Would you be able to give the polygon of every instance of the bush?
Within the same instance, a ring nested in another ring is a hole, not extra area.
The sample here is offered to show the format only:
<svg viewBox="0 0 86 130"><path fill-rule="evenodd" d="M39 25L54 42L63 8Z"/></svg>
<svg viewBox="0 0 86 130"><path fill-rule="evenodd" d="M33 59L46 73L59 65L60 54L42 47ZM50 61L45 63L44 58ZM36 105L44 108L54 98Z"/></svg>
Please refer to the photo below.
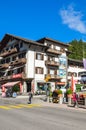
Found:
<svg viewBox="0 0 86 130"><path fill-rule="evenodd" d="M52 97L52 92L50 90L49 97Z"/></svg>
<svg viewBox="0 0 86 130"><path fill-rule="evenodd" d="M58 89L58 95L61 94L62 94L62 90Z"/></svg>
<svg viewBox="0 0 86 130"><path fill-rule="evenodd" d="M12 92L19 92L20 91L20 87L18 85L14 85L12 88Z"/></svg>
<svg viewBox="0 0 86 130"><path fill-rule="evenodd" d="M58 89L53 91L55 92L55 93L59 95L60 94L62 94L62 90Z"/></svg>
<svg viewBox="0 0 86 130"><path fill-rule="evenodd" d="M66 93L67 91L67 94L72 94L73 93L72 89L67 89Z"/></svg>

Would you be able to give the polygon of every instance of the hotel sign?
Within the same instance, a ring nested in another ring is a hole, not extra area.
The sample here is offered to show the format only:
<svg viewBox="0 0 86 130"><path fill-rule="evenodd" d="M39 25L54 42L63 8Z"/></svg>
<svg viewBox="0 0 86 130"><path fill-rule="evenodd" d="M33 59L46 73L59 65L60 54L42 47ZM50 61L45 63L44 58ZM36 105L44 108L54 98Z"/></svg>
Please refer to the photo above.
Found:
<svg viewBox="0 0 86 130"><path fill-rule="evenodd" d="M66 78L67 65L67 60L66 55L61 55L59 58L59 64L60 62L59 71L59 76L63 78Z"/></svg>
<svg viewBox="0 0 86 130"><path fill-rule="evenodd" d="M16 74L11 77L13 78L22 78L22 74Z"/></svg>

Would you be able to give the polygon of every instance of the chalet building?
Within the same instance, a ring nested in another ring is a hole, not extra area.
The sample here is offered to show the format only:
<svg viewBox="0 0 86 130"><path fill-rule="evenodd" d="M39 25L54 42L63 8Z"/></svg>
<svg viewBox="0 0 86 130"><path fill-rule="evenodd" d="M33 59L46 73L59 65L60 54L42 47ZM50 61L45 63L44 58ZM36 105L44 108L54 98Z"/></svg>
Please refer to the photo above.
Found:
<svg viewBox="0 0 86 130"><path fill-rule="evenodd" d="M2 89L2 86L7 87L5 88L11 87L15 85L19 85L20 87L20 92L22 93L26 93L30 91L31 90L33 90L33 92L40 91L45 91L49 86L53 89L52 90L61 86L65 86L67 79L67 74L66 76L67 68L67 56L69 52L67 51L68 45L48 38L44 38L36 41L29 40L19 37L8 34L6 34L3 38L0 43L0 85Z"/></svg>
<svg viewBox="0 0 86 130"><path fill-rule="evenodd" d="M79 80L80 81L81 81L81 77L84 73L86 76L86 70L85 70L83 65L83 61L73 59L69 58L68 59L68 78L69 82L71 79L72 73L77 84Z"/></svg>

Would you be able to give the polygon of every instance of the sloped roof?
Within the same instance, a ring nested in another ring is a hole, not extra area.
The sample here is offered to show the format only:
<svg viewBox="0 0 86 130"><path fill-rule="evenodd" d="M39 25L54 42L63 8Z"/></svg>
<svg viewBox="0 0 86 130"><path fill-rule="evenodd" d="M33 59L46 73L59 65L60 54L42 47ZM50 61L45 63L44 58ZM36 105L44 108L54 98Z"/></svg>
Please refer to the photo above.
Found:
<svg viewBox="0 0 86 130"><path fill-rule="evenodd" d="M43 37L45 38L42 38L38 40L37 41L37 42L44 43L45 40L53 42L56 44L61 45L67 47L70 45L68 44L66 44L62 42L55 40L47 37Z"/></svg>
<svg viewBox="0 0 86 130"><path fill-rule="evenodd" d="M68 58L68 60L74 62L83 63L83 61L81 60L74 59Z"/></svg>
<svg viewBox="0 0 86 130"><path fill-rule="evenodd" d="M5 35L1 41L0 44L0 50L4 47L5 47L7 42L11 39L9 38L13 38L17 40L21 40L27 44L32 43L32 44L44 47L48 48L48 47L38 42L30 40L16 36L9 34L5 34Z"/></svg>

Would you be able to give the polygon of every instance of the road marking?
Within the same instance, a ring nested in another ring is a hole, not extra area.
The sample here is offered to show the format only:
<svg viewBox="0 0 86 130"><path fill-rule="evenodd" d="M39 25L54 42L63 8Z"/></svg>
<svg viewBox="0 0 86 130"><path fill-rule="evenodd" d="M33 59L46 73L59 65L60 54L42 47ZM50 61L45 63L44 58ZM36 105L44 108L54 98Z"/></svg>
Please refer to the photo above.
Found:
<svg viewBox="0 0 86 130"><path fill-rule="evenodd" d="M23 108L24 107L28 108L32 108L32 106L29 106L24 104L20 104L17 106L21 106Z"/></svg>
<svg viewBox="0 0 86 130"><path fill-rule="evenodd" d="M41 105L39 104L27 104L30 106L37 107L41 107Z"/></svg>
<svg viewBox="0 0 86 130"><path fill-rule="evenodd" d="M16 105L10 105L7 107L15 108L19 108L17 109L21 108L23 108Z"/></svg>
<svg viewBox="0 0 86 130"><path fill-rule="evenodd" d="M41 105L39 104L14 104L16 105L12 105L0 106L1 109L3 109L7 110L15 108L15 109L26 108L41 107Z"/></svg>
<svg viewBox="0 0 86 130"><path fill-rule="evenodd" d="M7 110L12 109L6 106L0 106L1 109L3 109Z"/></svg>

